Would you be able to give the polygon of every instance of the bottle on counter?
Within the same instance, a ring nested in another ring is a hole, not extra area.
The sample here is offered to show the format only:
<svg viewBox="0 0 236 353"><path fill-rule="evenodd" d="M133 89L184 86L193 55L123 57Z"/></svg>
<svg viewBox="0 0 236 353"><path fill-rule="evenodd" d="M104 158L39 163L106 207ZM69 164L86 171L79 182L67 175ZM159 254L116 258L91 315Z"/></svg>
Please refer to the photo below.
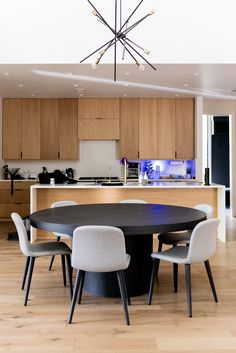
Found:
<svg viewBox="0 0 236 353"><path fill-rule="evenodd" d="M141 172L140 171L139 176L138 182L141 186L143 179L143 173Z"/></svg>
<svg viewBox="0 0 236 353"><path fill-rule="evenodd" d="M144 186L148 184L148 177L147 172L145 172L143 177L142 184L143 186L144 184Z"/></svg>

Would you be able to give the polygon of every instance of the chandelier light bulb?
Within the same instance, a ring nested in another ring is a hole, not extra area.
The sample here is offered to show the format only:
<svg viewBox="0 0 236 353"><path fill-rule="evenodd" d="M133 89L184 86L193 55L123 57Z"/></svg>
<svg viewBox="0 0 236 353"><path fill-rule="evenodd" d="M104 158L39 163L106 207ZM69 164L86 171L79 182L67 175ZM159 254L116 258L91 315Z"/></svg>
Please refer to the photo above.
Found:
<svg viewBox="0 0 236 353"><path fill-rule="evenodd" d="M150 51L148 49L144 49L144 53L148 55L150 55Z"/></svg>
<svg viewBox="0 0 236 353"><path fill-rule="evenodd" d="M97 16L97 12L94 10L92 10L92 14L95 16Z"/></svg>
<svg viewBox="0 0 236 353"><path fill-rule="evenodd" d="M155 12L156 11L152 10L149 12L149 15L153 15Z"/></svg>
<svg viewBox="0 0 236 353"><path fill-rule="evenodd" d="M96 62L95 62L91 64L91 68L94 70L96 70L97 66Z"/></svg>
<svg viewBox="0 0 236 353"><path fill-rule="evenodd" d="M145 70L145 66L141 64L140 63L139 68L142 72L143 71Z"/></svg>

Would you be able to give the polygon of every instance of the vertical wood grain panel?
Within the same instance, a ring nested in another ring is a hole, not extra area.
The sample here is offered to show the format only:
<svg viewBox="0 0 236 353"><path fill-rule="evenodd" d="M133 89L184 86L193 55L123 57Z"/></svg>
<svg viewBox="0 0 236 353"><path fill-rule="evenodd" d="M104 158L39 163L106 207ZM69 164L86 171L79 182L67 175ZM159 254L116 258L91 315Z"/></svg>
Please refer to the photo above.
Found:
<svg viewBox="0 0 236 353"><path fill-rule="evenodd" d="M58 99L41 99L40 104L40 136L41 142L40 149L41 159L58 159L59 145L58 140L59 136L58 127Z"/></svg>
<svg viewBox="0 0 236 353"><path fill-rule="evenodd" d="M139 127L138 129L139 123L139 99L121 99L120 102L120 157L126 157L132 159L139 159L138 151L139 153Z"/></svg>
<svg viewBox="0 0 236 353"><path fill-rule="evenodd" d="M194 159L194 99L176 99L176 150L178 159Z"/></svg>
<svg viewBox="0 0 236 353"><path fill-rule="evenodd" d="M139 99L139 159L157 159L157 99Z"/></svg>
<svg viewBox="0 0 236 353"><path fill-rule="evenodd" d="M77 99L59 99L59 143L60 159L64 159L73 160L78 159L78 151L79 147L78 136L78 103Z"/></svg>
<svg viewBox="0 0 236 353"><path fill-rule="evenodd" d="M40 159L40 99L22 99L22 159Z"/></svg>
<svg viewBox="0 0 236 353"><path fill-rule="evenodd" d="M157 118L157 158L162 159L175 159L175 99L158 99Z"/></svg>
<svg viewBox="0 0 236 353"><path fill-rule="evenodd" d="M21 159L21 150L22 152L21 145L21 99L3 99L3 115L2 138L2 145L3 159Z"/></svg>

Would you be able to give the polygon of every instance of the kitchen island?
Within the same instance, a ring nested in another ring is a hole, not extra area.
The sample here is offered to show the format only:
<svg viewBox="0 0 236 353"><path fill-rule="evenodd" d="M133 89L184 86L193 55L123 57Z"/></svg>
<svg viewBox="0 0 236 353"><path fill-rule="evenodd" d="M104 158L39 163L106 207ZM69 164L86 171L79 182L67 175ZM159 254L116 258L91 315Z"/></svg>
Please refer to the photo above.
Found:
<svg viewBox="0 0 236 353"><path fill-rule="evenodd" d="M225 186L214 184L206 186L202 183L193 181L194 182L157 182L144 186L130 182L122 186L109 186L93 185L84 183L68 185L67 184L51 186L47 184L38 184L31 186L30 201L31 213L43 209L49 208L53 202L61 200L73 200L80 204L115 203L125 199L142 199L149 203L184 206L189 207L193 207L197 204L206 203L212 205L214 210L213 217L219 217L220 222L218 237L222 241L226 242L225 219ZM31 233L31 241L35 241L37 237L41 237L50 236L50 233L46 233L32 228Z"/></svg>

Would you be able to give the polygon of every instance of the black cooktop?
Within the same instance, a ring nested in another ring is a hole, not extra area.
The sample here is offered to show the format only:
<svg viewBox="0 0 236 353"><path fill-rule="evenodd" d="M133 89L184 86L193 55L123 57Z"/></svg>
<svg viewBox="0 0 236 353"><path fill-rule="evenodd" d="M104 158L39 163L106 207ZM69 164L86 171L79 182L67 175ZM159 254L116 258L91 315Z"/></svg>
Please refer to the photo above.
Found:
<svg viewBox="0 0 236 353"><path fill-rule="evenodd" d="M81 182L87 182L92 183L99 184L110 181L113 182L119 182L120 179L117 177L109 177L111 178L107 177L79 177L78 181Z"/></svg>

